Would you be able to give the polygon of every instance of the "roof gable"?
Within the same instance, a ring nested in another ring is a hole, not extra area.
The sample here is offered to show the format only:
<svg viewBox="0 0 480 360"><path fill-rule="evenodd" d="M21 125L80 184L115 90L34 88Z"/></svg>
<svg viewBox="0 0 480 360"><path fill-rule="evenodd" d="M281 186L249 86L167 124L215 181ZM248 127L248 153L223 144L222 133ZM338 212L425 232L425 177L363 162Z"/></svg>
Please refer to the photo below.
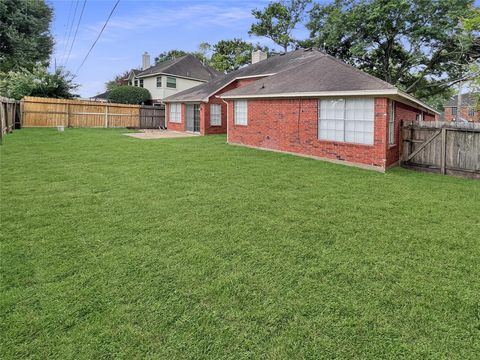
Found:
<svg viewBox="0 0 480 360"><path fill-rule="evenodd" d="M175 75L181 77L193 78L205 81L209 81L221 75L219 72L208 66L203 64L203 63L193 55L189 54L178 58L165 61L155 65L137 74L138 77L152 76L161 73Z"/></svg>
<svg viewBox="0 0 480 360"><path fill-rule="evenodd" d="M394 86L384 81L372 76L344 63L329 55L323 54L322 56L314 58L307 62L283 71L264 79L259 80L247 86L232 90L224 94L225 97L232 96L249 95L275 95L299 93L307 93L337 91L355 91L378 90L395 89Z"/></svg>
<svg viewBox="0 0 480 360"><path fill-rule="evenodd" d="M474 106L476 101L474 93L463 93L462 96L462 106ZM452 96L450 100L446 103L445 107L457 107L458 95L454 95L456 96Z"/></svg>
<svg viewBox="0 0 480 360"><path fill-rule="evenodd" d="M317 50L306 49L301 49L284 54L274 56L231 72L215 79L207 83L182 91L167 98L166 101L205 101L212 95L216 93L232 82L236 79L244 77L252 77L266 75L271 75L284 70L298 66L314 58L325 55Z"/></svg>

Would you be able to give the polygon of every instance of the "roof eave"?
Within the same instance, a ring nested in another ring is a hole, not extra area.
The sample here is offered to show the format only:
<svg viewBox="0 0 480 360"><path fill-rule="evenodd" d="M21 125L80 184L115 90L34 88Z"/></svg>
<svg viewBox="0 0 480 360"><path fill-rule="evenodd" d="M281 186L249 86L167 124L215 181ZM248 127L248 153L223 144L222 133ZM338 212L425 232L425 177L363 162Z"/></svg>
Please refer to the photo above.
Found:
<svg viewBox="0 0 480 360"><path fill-rule="evenodd" d="M174 76L180 78L193 80L203 82L205 83L210 81L212 80L198 79L200 78L191 77L180 75L170 73L166 72L158 72L149 74L141 75L137 75L138 78L142 78L151 77L155 76L160 75Z"/></svg>
<svg viewBox="0 0 480 360"><path fill-rule="evenodd" d="M254 99L277 98L319 97L340 96L350 96L387 95L385 96L394 95L402 97L436 114L440 114L440 112L412 96L395 88L393 89L371 90L339 91L306 92L281 93L275 94L245 95L220 95L219 97L223 99Z"/></svg>

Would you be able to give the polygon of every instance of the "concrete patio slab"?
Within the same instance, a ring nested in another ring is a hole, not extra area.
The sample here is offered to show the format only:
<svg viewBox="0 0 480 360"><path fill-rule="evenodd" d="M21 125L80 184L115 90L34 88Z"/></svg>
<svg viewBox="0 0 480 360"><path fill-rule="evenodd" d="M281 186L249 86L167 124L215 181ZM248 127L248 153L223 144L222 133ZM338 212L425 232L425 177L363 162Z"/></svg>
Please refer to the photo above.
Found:
<svg viewBox="0 0 480 360"><path fill-rule="evenodd" d="M199 136L199 134L190 133L165 130L150 129L146 129L136 133L128 133L124 134L124 135L140 139L149 140L158 139L173 138L177 138L192 137Z"/></svg>

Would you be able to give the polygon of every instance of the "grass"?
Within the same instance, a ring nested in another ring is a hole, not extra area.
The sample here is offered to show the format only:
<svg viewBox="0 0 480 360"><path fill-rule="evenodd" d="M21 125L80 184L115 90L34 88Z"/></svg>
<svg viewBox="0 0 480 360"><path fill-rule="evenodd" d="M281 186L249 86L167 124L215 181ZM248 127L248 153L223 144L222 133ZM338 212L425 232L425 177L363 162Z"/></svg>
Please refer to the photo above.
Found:
<svg viewBox="0 0 480 360"><path fill-rule="evenodd" d="M124 130L67 129L63 134L51 129L24 129L7 136L1 151L1 358L56 358L63 359L96 358L234 359L351 358L426 358L475 359L480 351L480 181L394 169L385 174L287 155L226 145L223 136L146 141L123 136Z"/></svg>

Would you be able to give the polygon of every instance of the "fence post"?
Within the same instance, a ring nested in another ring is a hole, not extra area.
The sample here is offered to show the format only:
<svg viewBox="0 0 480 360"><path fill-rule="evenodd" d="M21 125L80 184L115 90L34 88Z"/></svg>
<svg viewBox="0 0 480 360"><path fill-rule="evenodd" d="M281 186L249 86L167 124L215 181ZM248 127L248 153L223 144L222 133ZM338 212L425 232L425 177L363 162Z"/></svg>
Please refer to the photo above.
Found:
<svg viewBox="0 0 480 360"><path fill-rule="evenodd" d="M446 134L447 130L446 128L442 128L441 133L441 174L445 175L446 173L446 146L447 138Z"/></svg>
<svg viewBox="0 0 480 360"><path fill-rule="evenodd" d="M105 120L104 127L107 128L108 128L108 104L105 104L105 118L104 122Z"/></svg>
<svg viewBox="0 0 480 360"><path fill-rule="evenodd" d="M3 103L0 97L0 145L3 144L4 126L4 107Z"/></svg>
<svg viewBox="0 0 480 360"><path fill-rule="evenodd" d="M67 121L67 128L70 128L71 124L70 123L70 105L71 104L67 103L67 115L66 113Z"/></svg>

